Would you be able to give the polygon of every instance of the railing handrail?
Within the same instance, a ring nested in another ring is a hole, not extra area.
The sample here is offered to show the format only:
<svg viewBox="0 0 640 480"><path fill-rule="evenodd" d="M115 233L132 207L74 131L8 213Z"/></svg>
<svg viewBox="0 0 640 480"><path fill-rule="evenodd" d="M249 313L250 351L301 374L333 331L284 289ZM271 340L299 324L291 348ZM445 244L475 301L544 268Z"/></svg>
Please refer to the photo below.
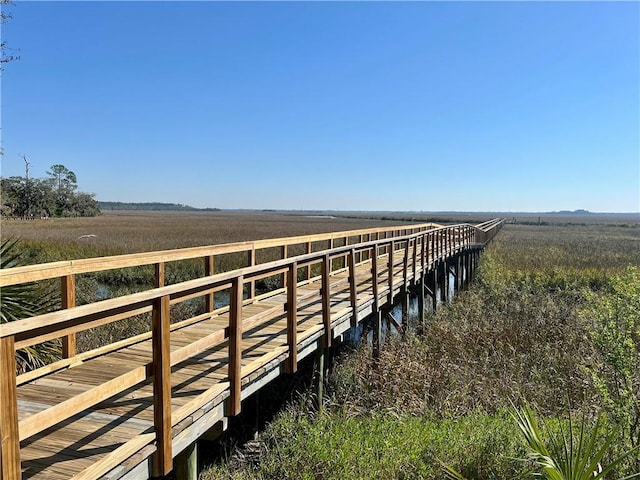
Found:
<svg viewBox="0 0 640 480"><path fill-rule="evenodd" d="M186 260L214 255L218 255L300 244L311 242L316 242L397 231L419 230L423 231L447 227L434 223L423 223L409 226L402 225L345 231L266 239L221 244L118 255L51 262L40 264L0 269L0 287L23 283L52 279L74 274L91 273L108 270L151 265L160 262L166 262Z"/></svg>
<svg viewBox="0 0 640 480"><path fill-rule="evenodd" d="M333 258L343 256L352 250L361 251L370 249L374 246L405 242L414 238L460 227L476 228L472 225L466 224L456 224L432 229L401 236L392 237L336 247L319 251L232 270L156 288L151 288L143 291L70 308L47 313L25 319L5 323L0 325L0 338L14 335L18 336L23 335L30 330L36 330L45 326L49 330L55 325L91 315L103 313L127 306L133 306L137 308L150 305L159 298L197 290L204 294L205 290L230 288L233 278L242 277L244 283L250 282L253 277L269 273L274 275L287 268L295 262L300 267L319 262L326 256Z"/></svg>

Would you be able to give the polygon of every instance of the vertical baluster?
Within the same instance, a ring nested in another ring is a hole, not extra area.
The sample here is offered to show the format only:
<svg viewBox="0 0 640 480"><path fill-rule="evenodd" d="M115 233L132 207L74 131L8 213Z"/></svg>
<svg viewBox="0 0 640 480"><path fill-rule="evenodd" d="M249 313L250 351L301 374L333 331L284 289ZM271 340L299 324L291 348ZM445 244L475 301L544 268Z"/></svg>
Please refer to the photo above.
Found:
<svg viewBox="0 0 640 480"><path fill-rule="evenodd" d="M416 285L417 277L417 251L418 237L414 237L413 240L412 264L413 273L412 274L412 284Z"/></svg>
<svg viewBox="0 0 640 480"><path fill-rule="evenodd" d="M424 277L426 272L427 258L427 234L425 233L424 232L421 238L421 277Z"/></svg>
<svg viewBox="0 0 640 480"><path fill-rule="evenodd" d="M393 291L394 281L393 277L394 273L394 259L395 241L392 239L389 245L388 271L388 285L389 287L388 300L390 304L393 304Z"/></svg>
<svg viewBox="0 0 640 480"><path fill-rule="evenodd" d="M355 258L356 254L354 249L352 248L349 252L347 259L348 261L349 281L350 291L350 302L352 310L351 324L352 328L357 326L357 282L356 275Z"/></svg>
<svg viewBox="0 0 640 480"><path fill-rule="evenodd" d="M406 290L408 283L409 278L408 277L409 251L411 247L410 246L411 242L409 238L406 241L404 254L403 267L403 288Z"/></svg>
<svg viewBox="0 0 640 480"><path fill-rule="evenodd" d="M371 267L372 281L373 303L373 311L375 312L379 311L379 291L378 276L379 272L378 261L378 248L375 244L372 249L372 263Z"/></svg>
<svg viewBox="0 0 640 480"><path fill-rule="evenodd" d="M289 357L286 366L287 373L295 373L297 370L297 262L293 262L287 273L287 341L289 353Z"/></svg>
<svg viewBox="0 0 640 480"><path fill-rule="evenodd" d="M215 274L215 259L214 255L210 255L204 258L205 264L205 276L211 276ZM215 293L211 292L205 296L205 308L207 312L213 312L215 309Z"/></svg>
<svg viewBox="0 0 640 480"><path fill-rule="evenodd" d="M331 322L330 299L330 267L331 261L329 255L325 255L322 262L322 275L321 284L322 306L322 315L325 334L324 339L324 347L330 347L332 342Z"/></svg>
<svg viewBox="0 0 640 480"><path fill-rule="evenodd" d="M254 266L256 263L256 255L255 248L251 248L247 253L248 259L248 266ZM248 295L249 299L253 299L255 296L255 280L250 280L248 287Z"/></svg>
<svg viewBox="0 0 640 480"><path fill-rule="evenodd" d="M155 282L154 284L156 288L164 287L165 283L165 264L164 262L160 262L155 264Z"/></svg>
<svg viewBox="0 0 640 480"><path fill-rule="evenodd" d="M75 275L67 275L61 278L61 303L62 309L67 309L75 307L76 303L75 286ZM71 333L62 338L62 358L69 358L75 356L76 352L76 333Z"/></svg>
<svg viewBox="0 0 640 480"><path fill-rule="evenodd" d="M308 281L311 277L311 264L308 264L306 268L306 278ZM308 254L312 253L312 243L307 241L305 251Z"/></svg>
<svg viewBox="0 0 640 480"><path fill-rule="evenodd" d="M282 245L281 248L281 257L282 259L286 259L288 255L288 249L287 245ZM281 276L281 285L283 289L286 285L286 280L287 276L284 272Z"/></svg>

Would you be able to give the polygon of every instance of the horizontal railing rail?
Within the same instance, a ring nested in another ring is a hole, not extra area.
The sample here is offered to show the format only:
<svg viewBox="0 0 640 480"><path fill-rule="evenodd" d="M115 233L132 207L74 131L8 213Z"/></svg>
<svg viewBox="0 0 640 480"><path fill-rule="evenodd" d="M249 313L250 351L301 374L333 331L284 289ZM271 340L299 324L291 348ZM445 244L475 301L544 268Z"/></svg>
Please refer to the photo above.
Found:
<svg viewBox="0 0 640 480"><path fill-rule="evenodd" d="M2 270L3 285L52 279L62 274L62 291L70 297L60 310L0 325L0 430L2 434L2 479L20 478L20 442L78 414L153 377L153 399L156 452L153 459L154 471L158 476L171 470L171 428L182 419L171 412L171 367L226 342L228 350L228 376L223 385L228 385L227 411L232 416L240 411L242 378L248 374L242 370L242 333L278 315L287 315L286 365L289 372L297 369L297 338L296 319L298 310L320 298L322 306L323 343L330 347L332 338L331 299L331 276L338 271L348 271L353 326L359 307L357 303L356 266L371 261L371 282L376 306L384 293L393 298L397 266L401 267L404 286L430 269L433 263L465 248L486 243L503 225L499 220L475 226L463 224L444 227L426 223L418 226L362 230L178 250L73 261ZM160 265L164 262L259 248L267 248L331 240L326 249L293 256L218 273L209 268L203 277L168 285L162 283L162 268L157 267L156 286L147 290L78 306L73 303L73 280L65 284L64 279L76 274L129 266ZM18 420L17 386L57 370L71 368L80 363L118 348L149 339L152 344L152 360L44 410ZM151 328L149 332L86 352L75 354L26 374L16 375L15 350L58 338L74 338L78 332L127 319L143 313L151 313ZM253 300L252 286L258 279L281 274L287 279L269 294L286 293L281 305L258 317L242 319L242 305ZM228 315L228 324L196 341L170 351L171 332L223 313ZM228 305L218 308L208 301L205 312L179 322L171 323L171 305L195 298L208 298L222 290L229 291ZM313 266L320 266L320 290L305 299L297 296L298 285L313 280L309 273ZM386 268L386 288L380 292L381 276ZM331 239L343 239L344 245L334 245ZM304 282L298 282L300 270L306 273ZM358 243L348 243L352 237L357 237ZM386 255L386 266L380 264Z"/></svg>

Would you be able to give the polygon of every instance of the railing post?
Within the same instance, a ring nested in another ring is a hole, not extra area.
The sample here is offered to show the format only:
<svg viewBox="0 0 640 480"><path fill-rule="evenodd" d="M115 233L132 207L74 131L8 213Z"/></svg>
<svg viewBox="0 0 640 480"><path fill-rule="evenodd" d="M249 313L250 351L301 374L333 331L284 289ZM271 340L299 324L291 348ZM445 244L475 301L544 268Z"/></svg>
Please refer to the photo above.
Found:
<svg viewBox="0 0 640 480"><path fill-rule="evenodd" d="M215 259L214 255L210 255L204 258L205 262L205 276L211 276L215 274ZM206 312L213 312L215 309L215 293L211 292L205 296L205 308Z"/></svg>
<svg viewBox="0 0 640 480"><path fill-rule="evenodd" d="M165 284L165 264L164 262L160 262L155 264L155 287L158 288L163 287Z"/></svg>
<svg viewBox="0 0 640 480"><path fill-rule="evenodd" d="M248 251L248 266L254 266L256 263L256 256L255 249L253 248ZM256 281L252 280L249 282L248 291L249 289L248 294L249 299L253 299L255 296L255 282Z"/></svg>
<svg viewBox="0 0 640 480"><path fill-rule="evenodd" d="M230 296L229 321L229 353L228 374L230 385L230 396L228 400L227 415L236 415L240 413L241 409L241 381L242 375L241 371L242 349L242 314L243 292L243 276L233 278Z"/></svg>
<svg viewBox="0 0 640 480"><path fill-rule="evenodd" d="M406 242L404 254L403 267L403 286L404 290L406 290L408 285L408 273L409 253L411 241L407 238Z"/></svg>
<svg viewBox="0 0 640 480"><path fill-rule="evenodd" d="M388 285L389 287L388 302L393 305L393 285L394 281L393 277L394 271L393 273L394 267L394 255L395 243L393 239L392 239L389 246L388 271Z"/></svg>
<svg viewBox="0 0 640 480"><path fill-rule="evenodd" d="M371 268L372 280L373 304L373 308L374 312L379 311L379 296L378 273L378 246L374 244L372 254L372 264Z"/></svg>
<svg viewBox="0 0 640 480"><path fill-rule="evenodd" d="M289 353L288 361L285 366L287 373L295 373L297 370L297 262L293 262L287 273L287 341Z"/></svg>
<svg viewBox="0 0 640 480"><path fill-rule="evenodd" d="M416 285L417 281L417 249L418 237L414 237L413 242L413 262L412 260L413 266L412 264L413 271L412 280L411 284Z"/></svg>
<svg viewBox="0 0 640 480"><path fill-rule="evenodd" d="M286 259L288 254L288 250L287 245L282 245L281 248L281 257L282 259ZM286 285L287 273L282 273L281 278L282 287L283 289Z"/></svg>
<svg viewBox="0 0 640 480"><path fill-rule="evenodd" d="M357 281L356 277L355 256L356 256L355 249L352 248L349 252L347 259L348 261L349 281L350 291L350 302L352 310L351 324L352 328L357 326L357 318L358 314L357 307Z"/></svg>
<svg viewBox="0 0 640 480"><path fill-rule="evenodd" d="M428 242L428 247L427 268L430 269L435 260L435 234L430 232Z"/></svg>
<svg viewBox="0 0 640 480"><path fill-rule="evenodd" d="M308 254L312 253L312 242L308 242L307 241L305 250L306 254ZM306 268L306 278L308 281L311 277L311 266L309 263Z"/></svg>
<svg viewBox="0 0 640 480"><path fill-rule="evenodd" d="M423 234L421 238L421 277L424 277L426 272L426 267L428 259L427 258L427 235Z"/></svg>
<svg viewBox="0 0 640 480"><path fill-rule="evenodd" d="M61 277L61 303L62 309L67 309L75 307L76 303L75 286L75 276L72 274ZM76 333L71 333L62 338L62 358L70 358L76 355Z"/></svg>
<svg viewBox="0 0 640 480"><path fill-rule="evenodd" d="M21 476L20 453L16 377L15 344L14 336L0 338L0 383L0 479L5 480L19 480Z"/></svg>
<svg viewBox="0 0 640 480"><path fill-rule="evenodd" d="M156 435L156 445L157 449L153 457L153 476L160 476L166 475L173 469L172 440L171 394L170 321L170 296L164 296L154 301L152 317L152 343L154 424Z"/></svg>
<svg viewBox="0 0 640 480"><path fill-rule="evenodd" d="M330 273L331 261L328 254L323 257L322 266L321 292L322 296L322 315L325 333L324 340L324 347L330 347L332 342L330 302Z"/></svg>

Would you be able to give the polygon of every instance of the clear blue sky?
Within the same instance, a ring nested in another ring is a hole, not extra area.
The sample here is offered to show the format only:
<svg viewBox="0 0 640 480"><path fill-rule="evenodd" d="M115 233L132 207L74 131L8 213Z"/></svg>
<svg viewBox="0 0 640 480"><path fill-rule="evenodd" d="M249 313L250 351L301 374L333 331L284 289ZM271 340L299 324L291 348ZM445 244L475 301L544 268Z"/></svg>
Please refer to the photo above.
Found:
<svg viewBox="0 0 640 480"><path fill-rule="evenodd" d="M545 211L582 208L594 211L639 211L640 115L640 4L636 2L404 2L18 2L8 9L14 15L1 34L22 60L8 64L2 77L2 177L24 174L22 154L28 155L33 176L43 176L52 164L62 163L76 173L82 190L95 193L98 200L175 202L201 207L242 208L376 210Z"/></svg>

